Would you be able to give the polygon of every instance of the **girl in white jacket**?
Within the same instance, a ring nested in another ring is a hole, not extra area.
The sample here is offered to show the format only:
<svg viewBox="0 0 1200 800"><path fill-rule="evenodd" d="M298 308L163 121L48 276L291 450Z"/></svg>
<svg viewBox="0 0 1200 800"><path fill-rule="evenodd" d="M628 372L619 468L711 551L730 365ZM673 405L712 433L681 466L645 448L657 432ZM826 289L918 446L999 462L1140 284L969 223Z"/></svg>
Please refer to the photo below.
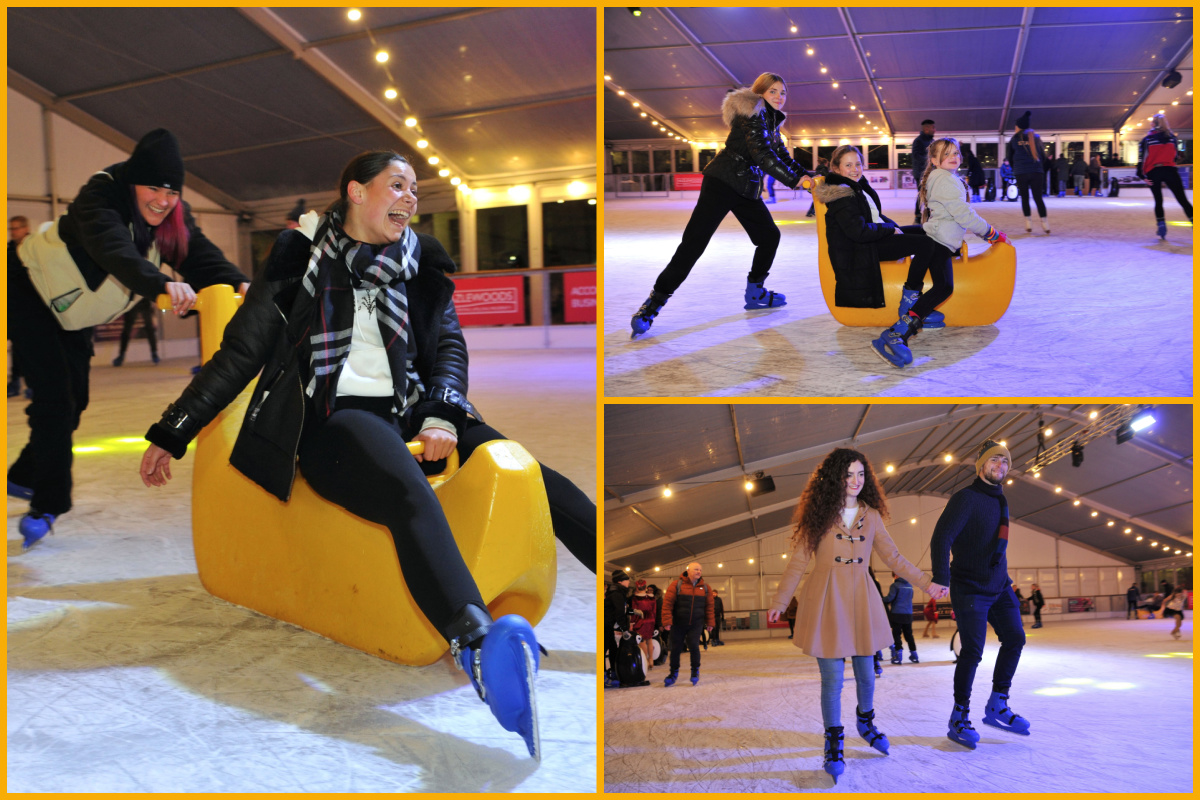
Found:
<svg viewBox="0 0 1200 800"><path fill-rule="evenodd" d="M927 165L921 180L918 201L922 210L923 230L936 242L930 264L931 289L920 296L892 327L885 330L872 344L874 351L883 359L897 368L902 368L914 361L907 342L921 327L924 318L951 295L953 290L952 255L961 248L968 231L991 243L1009 242L1004 233L991 226L971 208L967 185L955 174L962 161L959 143L954 138L940 138L929 145Z"/></svg>

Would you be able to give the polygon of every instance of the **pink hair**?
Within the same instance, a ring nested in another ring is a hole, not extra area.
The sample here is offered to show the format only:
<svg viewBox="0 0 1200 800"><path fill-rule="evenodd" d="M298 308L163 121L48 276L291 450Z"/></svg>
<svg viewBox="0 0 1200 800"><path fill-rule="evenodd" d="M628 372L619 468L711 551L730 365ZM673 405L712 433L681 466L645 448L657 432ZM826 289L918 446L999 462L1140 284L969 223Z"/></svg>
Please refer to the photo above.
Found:
<svg viewBox="0 0 1200 800"><path fill-rule="evenodd" d="M182 198L181 197L166 219L154 231L156 245L164 261L176 268L187 257L190 234L185 222Z"/></svg>

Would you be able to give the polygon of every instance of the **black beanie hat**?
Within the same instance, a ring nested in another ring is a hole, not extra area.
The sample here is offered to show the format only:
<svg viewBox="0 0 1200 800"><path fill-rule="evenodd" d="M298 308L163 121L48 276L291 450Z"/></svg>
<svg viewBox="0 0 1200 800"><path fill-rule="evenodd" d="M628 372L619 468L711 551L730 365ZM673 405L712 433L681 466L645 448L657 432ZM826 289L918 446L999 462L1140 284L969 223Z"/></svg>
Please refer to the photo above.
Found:
<svg viewBox="0 0 1200 800"><path fill-rule="evenodd" d="M155 186L179 191L183 188L184 178L184 166L177 139L170 131L160 128L148 133L141 138L125 166L125 179L129 184Z"/></svg>
<svg viewBox="0 0 1200 800"><path fill-rule="evenodd" d="M1027 110L1016 122L1016 126L1023 130L1030 128L1031 116L1031 111Z"/></svg>
<svg viewBox="0 0 1200 800"><path fill-rule="evenodd" d="M614 570L611 575L611 580L614 584L623 581L628 581L630 578L624 571L620 570Z"/></svg>

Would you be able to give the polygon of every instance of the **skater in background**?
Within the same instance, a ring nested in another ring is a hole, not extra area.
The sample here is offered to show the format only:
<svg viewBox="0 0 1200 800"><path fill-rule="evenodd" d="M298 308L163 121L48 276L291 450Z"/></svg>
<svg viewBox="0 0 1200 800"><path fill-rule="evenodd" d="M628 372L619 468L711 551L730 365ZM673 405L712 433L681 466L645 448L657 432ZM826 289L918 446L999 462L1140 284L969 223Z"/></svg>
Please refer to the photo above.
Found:
<svg viewBox="0 0 1200 800"><path fill-rule="evenodd" d="M936 244L919 225L903 227L882 213L879 197L863 176L861 152L850 144L835 148L830 160L830 170L825 182L814 189L814 195L826 206L825 223L828 256L835 276L835 304L842 307L881 308L885 303L880 262L912 256L897 315L902 316L920 299L925 273L930 272ZM926 324L930 327L945 327L941 312L929 311Z"/></svg>
<svg viewBox="0 0 1200 800"><path fill-rule="evenodd" d="M967 170L967 181L971 194L971 203L982 203L980 192L987 182L986 174L981 164L968 144L962 144L962 153Z"/></svg>
<svg viewBox="0 0 1200 800"><path fill-rule="evenodd" d="M1069 172L1071 177L1073 187L1076 196L1082 197L1086 180L1087 172L1087 167L1082 154L1077 152L1073 157Z"/></svg>
<svg viewBox="0 0 1200 800"><path fill-rule="evenodd" d="M604 609L604 639L605 657L608 663L607 682L613 684L619 683L616 674L617 652L621 638L631 630L629 607L629 576L620 569L611 573L611 583L605 594Z"/></svg>
<svg viewBox="0 0 1200 800"><path fill-rule="evenodd" d="M174 313L182 315L194 306L197 290L223 282L244 293L249 279L199 230L182 195L185 172L178 142L171 132L160 128L141 137L129 159L93 174L57 222L57 238L49 231L29 235L15 252L10 249L8 277L8 325L14 354L34 395L27 410L30 439L8 471L8 494L31 501L18 526L26 549L50 533L58 518L72 509L72 437L89 402L90 363L94 353L91 326L71 331L63 327L60 314L69 309L51 309L30 279L30 268L61 269L69 263L90 286L98 286L111 277L134 294L147 298L169 295ZM160 259L184 277L176 281L160 270ZM110 309L114 319L129 303Z"/></svg>
<svg viewBox="0 0 1200 800"><path fill-rule="evenodd" d="M892 639L884 606L867 569L873 552L892 570L935 596L945 596L945 587L935 584L900 554L883 524L887 516L886 499L866 456L854 450L838 448L827 455L810 479L793 514L792 554L768 609L769 622L778 621L811 561L813 569L800 594L795 646L817 659L821 677L821 706L825 737L824 770L836 779L844 770L841 697L846 657L851 659L858 699L856 719L858 732L873 748L887 754L889 741L875 726L873 656Z"/></svg>
<svg viewBox="0 0 1200 800"><path fill-rule="evenodd" d="M652 647L652 641L656 630L655 625L655 600L647 591L647 582L643 579L638 579L635 585L635 592L630 599L632 624L632 632L640 637L639 646L641 650L646 671L652 669L653 662Z"/></svg>
<svg viewBox="0 0 1200 800"><path fill-rule="evenodd" d="M785 614L789 627L789 632L788 639L793 639L799 600L794 595L786 608Z"/></svg>
<svg viewBox="0 0 1200 800"><path fill-rule="evenodd" d="M724 644L720 637L723 626L724 612L724 606L723 599L720 595L718 590L713 588L714 602L714 625L710 636L711 642L714 646L723 646Z"/></svg>
<svg viewBox="0 0 1200 800"><path fill-rule="evenodd" d="M722 104L722 117L730 132L723 148L705 169L698 200L674 256L656 280L653 291L632 318L632 337L646 333L667 300L685 280L724 218L731 212L746 231L755 249L744 295L744 308L748 310L772 308L787 305L785 295L765 289L764 284L771 268L780 239L779 230L760 196L765 172L793 190L809 174L793 160L778 130L787 117L782 111L787 95L787 86L779 75L768 72L760 75L750 87L729 91Z"/></svg>
<svg viewBox="0 0 1200 800"><path fill-rule="evenodd" d="M8 224L9 241L7 245L9 265L17 261L16 249L29 233L30 229L28 219L22 215L10 217ZM7 388L7 398L17 397L21 392L21 374L19 365L14 352L10 352L10 373ZM12 317L11 312L8 318L11 326ZM11 341L11 334L7 337Z"/></svg>
<svg viewBox="0 0 1200 800"><path fill-rule="evenodd" d="M1138 617L1137 612L1141 597L1139 590L1135 582L1126 592L1127 602L1127 620L1132 618L1136 620Z"/></svg>
<svg viewBox="0 0 1200 800"><path fill-rule="evenodd" d="M1176 164L1179 148L1179 141L1170 128L1164 114L1154 114L1151 130L1139 144L1137 176L1149 185L1155 201L1154 210L1158 237L1165 240L1166 227L1162 196L1163 184L1169 188L1191 223L1193 214L1191 205L1186 196Z"/></svg>
<svg viewBox="0 0 1200 800"><path fill-rule="evenodd" d="M157 348L157 340L154 315L149 298L142 298L138 303L124 315L122 331L119 342L119 352L112 362L114 367L119 367L123 365L134 325L139 317L143 320L143 328L146 334L153 364L158 365L160 361Z"/></svg>
<svg viewBox="0 0 1200 800"><path fill-rule="evenodd" d="M988 438L980 445L975 463L976 476L973 483L953 495L936 523L930 546L935 581L949 581L951 602L957 619L962 651L954 669L954 707L949 720L948 739L974 749L980 737L969 721L969 704L975 673L982 656L989 623L1001 642L994 669L991 693L983 717L984 723L1014 733L1027 735L1031 724L1008 708L1009 692L1025 641L1020 612L1009 578L1006 558L1009 530L1008 506L1002 486L1012 460L1005 446Z"/></svg>
<svg viewBox="0 0 1200 800"><path fill-rule="evenodd" d="M1164 618L1175 617L1175 625L1170 635L1177 640L1181 638L1180 630L1184 617L1184 610L1187 600L1187 591L1181 586L1174 589L1172 593L1164 598L1162 608Z"/></svg>
<svg viewBox="0 0 1200 800"><path fill-rule="evenodd" d="M928 147L934 140L936 129L935 122L931 119L924 119L921 124L921 132L914 140L911 146L912 168L912 176L915 184L919 187L927 165ZM918 199L914 209L914 225L922 224L920 203Z"/></svg>
<svg viewBox="0 0 1200 800"><path fill-rule="evenodd" d="M923 609L923 616L927 623L921 638L940 638L937 632L937 624L939 616L936 598L930 597Z"/></svg>
<svg viewBox="0 0 1200 800"><path fill-rule="evenodd" d="M1065 154L1060 152L1055 162L1055 177L1057 182L1058 198L1065 198L1069 178L1070 166Z"/></svg>
<svg viewBox="0 0 1200 800"><path fill-rule="evenodd" d="M955 174L962 161L958 141L950 137L936 140L930 147L929 161L920 184L918 198L924 220L923 229L933 243L928 263L933 286L906 308L902 303L899 321L872 342L872 348L879 357L899 369L913 362L913 355L908 345L909 339L919 331L937 307L948 299L953 291L952 255L962 248L966 233L971 232L990 243L1009 243L1006 235L989 224L970 207L967 185ZM914 272L910 266L910 279Z"/></svg>
<svg viewBox="0 0 1200 800"><path fill-rule="evenodd" d="M669 632L669 673L663 684L669 688L677 681L682 651L686 643L690 658L691 680L693 686L699 682L700 659L700 639L703 631L712 629L715 623L715 598L709 585L702 578L702 564L692 561L678 579L671 582L666 590L663 605L663 630Z"/></svg>
<svg viewBox="0 0 1200 800"><path fill-rule="evenodd" d="M896 575L883 601L891 606L888 617L892 632L891 663L900 665L903 661L902 635L909 648L909 660L913 663L920 663L912 629L912 613L913 587L904 577Z"/></svg>
<svg viewBox="0 0 1200 800"><path fill-rule="evenodd" d="M1031 588L1030 602L1032 607L1035 622L1031 627L1035 629L1042 627L1041 612L1042 608L1045 604L1044 598L1038 584L1034 583Z"/></svg>
<svg viewBox="0 0 1200 800"><path fill-rule="evenodd" d="M1043 198L1045 152L1039 135L1030 126L1031 112L1027 111L1016 121L1016 132L1010 139L1007 145L1007 154L1018 189L1024 218L1025 232L1032 232L1030 198L1031 192L1037 209L1041 227L1046 234L1050 233L1046 209Z"/></svg>
<svg viewBox="0 0 1200 800"><path fill-rule="evenodd" d="M1092 154L1089 164L1088 173L1089 194L1098 197L1102 196L1101 186L1102 166L1100 158L1098 154Z"/></svg>

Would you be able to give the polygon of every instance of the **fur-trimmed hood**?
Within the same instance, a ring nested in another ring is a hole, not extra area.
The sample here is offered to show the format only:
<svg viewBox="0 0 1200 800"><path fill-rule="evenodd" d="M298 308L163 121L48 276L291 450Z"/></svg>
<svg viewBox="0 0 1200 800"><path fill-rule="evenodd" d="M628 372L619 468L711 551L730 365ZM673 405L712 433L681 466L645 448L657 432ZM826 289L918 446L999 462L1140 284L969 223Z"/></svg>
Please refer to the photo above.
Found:
<svg viewBox="0 0 1200 800"><path fill-rule="evenodd" d="M852 196L855 190L849 185L844 183L836 184L831 184L823 182L814 187L813 194L819 201L826 205L843 198Z"/></svg>
<svg viewBox="0 0 1200 800"><path fill-rule="evenodd" d="M728 93L724 99L721 108L723 121L726 127L732 127L735 117L739 116L752 117L761 113L767 106L762 96L756 93L750 87L744 87ZM787 117L783 112L775 110L772 106L771 112L777 116L780 124Z"/></svg>

